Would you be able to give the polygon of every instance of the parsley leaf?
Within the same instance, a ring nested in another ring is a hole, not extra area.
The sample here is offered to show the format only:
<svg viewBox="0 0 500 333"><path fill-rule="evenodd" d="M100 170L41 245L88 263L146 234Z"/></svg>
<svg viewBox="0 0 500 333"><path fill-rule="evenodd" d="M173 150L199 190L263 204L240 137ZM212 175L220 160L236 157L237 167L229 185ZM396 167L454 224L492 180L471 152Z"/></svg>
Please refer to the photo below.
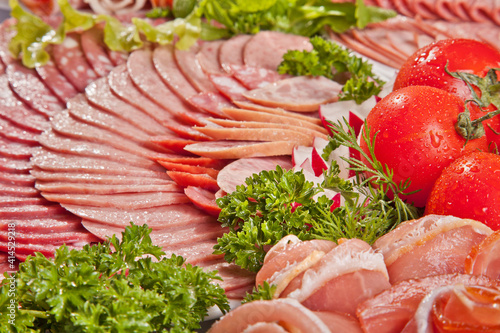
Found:
<svg viewBox="0 0 500 333"><path fill-rule="evenodd" d="M283 56L283 60L278 69L280 74L302 75L323 76L336 81L344 85L339 97L340 100L353 100L358 104L379 93L385 83L372 72L372 65L360 58L352 55L350 51L331 41L328 41L318 36L309 39L314 49L311 51L303 51L293 50L289 51Z"/></svg>
<svg viewBox="0 0 500 333"><path fill-rule="evenodd" d="M6 275L0 286L0 327L13 332L49 331L54 332L157 332L165 330L172 332L190 332L200 328L199 324L208 313L208 308L215 305L224 313L230 309L223 289L213 282L220 279L215 272L204 272L201 268L186 264L183 258L174 255L168 259L160 248L152 244L149 234L152 230L145 226L130 225L122 234L121 241L115 236L105 242L91 246L87 245L80 250L70 250L65 245L57 249L54 258L50 260L38 252L19 265L19 271L12 276ZM9 296L10 284L13 280L16 285L15 292ZM15 315L15 326L8 322L10 312Z"/></svg>

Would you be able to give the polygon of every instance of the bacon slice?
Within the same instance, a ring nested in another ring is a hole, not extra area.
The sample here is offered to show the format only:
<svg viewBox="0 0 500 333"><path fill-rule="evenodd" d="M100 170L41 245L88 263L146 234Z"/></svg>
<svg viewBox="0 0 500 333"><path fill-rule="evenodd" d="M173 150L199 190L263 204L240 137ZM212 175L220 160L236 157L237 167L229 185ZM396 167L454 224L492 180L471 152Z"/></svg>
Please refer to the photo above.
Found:
<svg viewBox="0 0 500 333"><path fill-rule="evenodd" d="M471 249L492 233L492 230L481 222L449 216L427 215L420 219L405 222L392 231L378 239L373 246L375 250L383 254L392 283L408 279L428 276L438 274L464 273L464 262Z"/></svg>

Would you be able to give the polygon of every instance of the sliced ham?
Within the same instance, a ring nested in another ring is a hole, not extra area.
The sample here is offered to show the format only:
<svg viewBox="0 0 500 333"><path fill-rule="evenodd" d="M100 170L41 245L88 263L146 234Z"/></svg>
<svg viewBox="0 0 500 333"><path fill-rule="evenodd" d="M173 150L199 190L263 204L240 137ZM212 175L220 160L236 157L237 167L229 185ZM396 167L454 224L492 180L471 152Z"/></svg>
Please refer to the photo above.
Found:
<svg viewBox="0 0 500 333"><path fill-rule="evenodd" d="M103 30L99 27L95 27L84 31L81 35L81 44L82 50L88 62L92 68L99 77L103 77L109 74L109 73L113 68L115 66L109 57L107 50L107 48L103 42Z"/></svg>
<svg viewBox="0 0 500 333"><path fill-rule="evenodd" d="M288 299L278 299L270 301L254 301L238 307L224 316L211 327L208 333L229 332L244 332L246 328L259 322L270 323L277 322L295 332L307 332L328 333L332 332L323 321L318 318L314 313L294 300Z"/></svg>
<svg viewBox="0 0 500 333"><path fill-rule="evenodd" d="M18 219L49 218L58 214L62 214L66 212L60 205L56 204L50 204L45 205L43 204L41 205L25 205L21 207L12 206L0 207L0 218L3 219L13 220Z"/></svg>
<svg viewBox="0 0 500 333"><path fill-rule="evenodd" d="M80 218L68 213L62 215L44 219L30 219L13 221L15 220L0 220L0 230L4 231L8 230L10 224L15 224L16 231L24 233L43 234L64 233L83 230Z"/></svg>
<svg viewBox="0 0 500 333"><path fill-rule="evenodd" d="M280 74L275 70L254 67L242 65L231 65L231 71L234 77L239 81L247 88L251 90L252 89L262 88L267 85L289 77L289 75L284 75Z"/></svg>
<svg viewBox="0 0 500 333"><path fill-rule="evenodd" d="M28 173L32 166L32 162L30 160L26 159L13 159L4 157L0 157L0 171L12 173Z"/></svg>
<svg viewBox="0 0 500 333"><path fill-rule="evenodd" d="M448 216L428 215L422 218L402 223L396 229L381 237L373 244L374 249L382 253L390 276L391 283L416 278L439 274L464 273L464 262L471 249L492 233L491 229L480 222Z"/></svg>
<svg viewBox="0 0 500 333"><path fill-rule="evenodd" d="M60 71L56 66L51 58L45 65L39 66L35 68L37 73L50 90L59 98L61 102L65 102L77 95L79 91L73 85Z"/></svg>
<svg viewBox="0 0 500 333"><path fill-rule="evenodd" d="M172 171L178 171L190 173L195 174L205 174L211 177L216 178L219 170L212 168L187 164L176 163L160 159L156 161L167 169L167 170Z"/></svg>
<svg viewBox="0 0 500 333"><path fill-rule="evenodd" d="M252 157L239 159L225 166L219 173L217 177L217 182L220 188L227 193L231 193L235 191L237 186L241 185L245 185L246 178L265 170L275 170L278 165L284 169L287 170L292 168L292 164L290 158L287 156L274 156L270 157Z"/></svg>
<svg viewBox="0 0 500 333"><path fill-rule="evenodd" d="M193 110L168 88L162 81L154 66L152 58L152 51L148 49L137 50L130 54L127 63L128 72L132 80L141 92L158 105L163 108L176 118L188 124L194 125L203 123L203 115L198 112Z"/></svg>
<svg viewBox="0 0 500 333"><path fill-rule="evenodd" d="M178 48L175 48L174 53L175 60L181 71L185 76L190 83L200 92L215 92L217 91L210 81L206 79L208 78L207 75L203 70L196 56L201 47L202 46L198 44L194 44L190 49L186 50L182 50Z"/></svg>
<svg viewBox="0 0 500 333"><path fill-rule="evenodd" d="M391 288L380 293L374 297L360 304L357 309L357 315L364 332L369 333L400 333L415 313L421 300L431 291L436 288L449 285L461 284L467 286L499 286L498 280L493 280L485 276L480 276L461 274L452 274L448 275L438 275L417 279L413 279L402 281L393 285Z"/></svg>
<svg viewBox="0 0 500 333"><path fill-rule="evenodd" d="M197 174L188 172L176 171L167 171L168 176L174 180L178 185L182 187L195 186L208 190L215 192L219 189L217 182L215 178L207 174Z"/></svg>
<svg viewBox="0 0 500 333"><path fill-rule="evenodd" d="M287 111L281 108L268 107L252 103L248 101L238 101L234 103L242 109L249 110L254 110L260 112L264 112L270 114L283 116L297 119L310 122L317 125L322 125L321 119L317 119L319 115L316 113L312 113L302 114L295 112Z"/></svg>
<svg viewBox="0 0 500 333"><path fill-rule="evenodd" d="M18 62L13 62L7 66L6 71L10 86L19 98L32 108L48 118L60 111L64 108L64 104L54 95L40 79L35 70L27 68Z"/></svg>
<svg viewBox="0 0 500 333"><path fill-rule="evenodd" d="M57 67L64 75L76 88L80 92L84 91L85 87L99 77L89 64L84 55L81 46L80 35L77 33L73 33L66 36L66 37L62 43L53 45L53 50L52 54Z"/></svg>
<svg viewBox="0 0 500 333"><path fill-rule="evenodd" d="M163 45L155 48L153 52L153 63L158 73L165 84L181 98L186 101L199 93L188 80L177 64L174 57L174 45Z"/></svg>
<svg viewBox="0 0 500 333"><path fill-rule="evenodd" d="M217 92L203 92L195 95L189 98L188 102L193 106L202 110L208 113L213 116L220 118L226 118L225 114L222 111L223 108L233 106L233 104L224 96Z"/></svg>
<svg viewBox="0 0 500 333"><path fill-rule="evenodd" d="M200 65L202 69L206 74L219 73L223 73L223 69L219 61L219 54L221 46L227 42L224 40L216 40L212 41L205 41L201 46L196 56L196 60Z"/></svg>
<svg viewBox="0 0 500 333"><path fill-rule="evenodd" d="M0 184L0 195L15 196L13 195L20 197L38 197L39 194L37 190L31 186L24 186L5 184Z"/></svg>
<svg viewBox="0 0 500 333"><path fill-rule="evenodd" d="M0 172L0 182L3 183L15 185L20 186L33 186L34 184L35 179L32 175L26 174L16 174L5 172Z"/></svg>
<svg viewBox="0 0 500 333"><path fill-rule="evenodd" d="M253 35L246 35L242 34L233 37L228 40L221 45L219 52L219 62L221 66L227 73L231 74L232 70L231 65L243 65L243 51L246 44L250 39Z"/></svg>
<svg viewBox="0 0 500 333"><path fill-rule="evenodd" d="M276 141L270 142L248 141L215 141L192 144L185 147L186 150L200 156L219 159L235 159L247 157L270 156L291 155L294 147L296 143L289 141Z"/></svg>
<svg viewBox="0 0 500 333"><path fill-rule="evenodd" d="M15 124L8 120L0 118L0 135L13 142L17 142L25 144L33 145L37 145L37 138L40 133L28 130L19 127Z"/></svg>
<svg viewBox="0 0 500 333"><path fill-rule="evenodd" d="M273 107L280 107L287 110L304 112L317 111L320 105L338 100L338 95L342 89L341 85L324 77L310 77L300 76L287 79L281 80L272 84L267 85L263 88L255 89L242 94L247 98L253 102L261 105Z"/></svg>
<svg viewBox="0 0 500 333"><path fill-rule="evenodd" d="M146 224L151 228L155 230L166 229L176 226L191 224L204 223L213 219L197 209L191 204L170 205L143 209L130 210L128 211L120 209L108 207L94 207L77 205L65 204L64 207L81 218L114 226L123 227L129 225L130 222L140 225Z"/></svg>
<svg viewBox="0 0 500 333"><path fill-rule="evenodd" d="M36 188L43 192L43 195L51 195L47 193L53 193L66 194L70 197L77 194L109 195L132 193L136 194L140 193L161 192L161 191L168 192L180 192L183 190L173 183L165 184L131 184L119 185L97 184L80 184L72 182L52 182L36 181ZM121 204L126 205L126 202Z"/></svg>
<svg viewBox="0 0 500 333"><path fill-rule="evenodd" d="M233 76L225 74L210 74L209 77L214 86L216 87L219 93L227 98L233 102L238 101L248 101L243 94L249 90L244 86L237 80Z"/></svg>
<svg viewBox="0 0 500 333"><path fill-rule="evenodd" d="M500 279L500 231L496 231L472 248L465 260L465 272L469 274L480 275L484 275L492 278L493 279Z"/></svg>
<svg viewBox="0 0 500 333"><path fill-rule="evenodd" d="M36 148L32 145L17 142L13 142L7 139L0 137L0 155L7 158L18 159L29 159Z"/></svg>
<svg viewBox="0 0 500 333"><path fill-rule="evenodd" d="M187 186L184 190L184 192L191 202L197 207L203 211L215 217L218 217L221 210L221 208L217 205L216 200L215 193L198 186Z"/></svg>
<svg viewBox="0 0 500 333"><path fill-rule="evenodd" d="M120 118L125 120L137 128L151 135L157 135L169 133L170 131L156 120L143 111L124 101L115 95L111 90L108 82L108 78L101 78L90 84L85 90L85 94L90 103Z"/></svg>
<svg viewBox="0 0 500 333"><path fill-rule="evenodd" d="M312 47L308 38L274 31L261 31L255 35L245 44L243 56L244 64L250 66L260 68L264 68L272 70L276 70L281 62L285 53L290 50L311 51Z"/></svg>

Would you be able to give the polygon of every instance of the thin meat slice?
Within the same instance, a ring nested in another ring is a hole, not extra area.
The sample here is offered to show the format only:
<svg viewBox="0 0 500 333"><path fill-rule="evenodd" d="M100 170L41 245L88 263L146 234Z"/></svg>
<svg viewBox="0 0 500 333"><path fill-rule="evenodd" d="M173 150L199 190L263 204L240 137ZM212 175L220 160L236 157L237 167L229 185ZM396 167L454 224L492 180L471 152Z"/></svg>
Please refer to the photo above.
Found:
<svg viewBox="0 0 500 333"><path fill-rule="evenodd" d="M5 231L9 229L9 224L15 224L16 231L24 233L41 234L64 233L83 230L80 217L68 213L66 214L60 215L44 219L9 220L0 220L0 230Z"/></svg>
<svg viewBox="0 0 500 333"><path fill-rule="evenodd" d="M10 121L19 127L32 132L39 133L50 127L46 117L40 114L21 102L13 92L10 87L7 75L0 75L0 116L5 119Z"/></svg>
<svg viewBox="0 0 500 333"><path fill-rule="evenodd" d="M100 174L96 173L60 172L53 172L40 169L36 167L29 172L39 181L67 183L83 183L94 184L117 185L166 185L172 182L170 179L156 178L149 175L143 177L132 175L134 174L126 175Z"/></svg>
<svg viewBox="0 0 500 333"><path fill-rule="evenodd" d="M494 280L485 276L461 274L448 274L446 275L436 275L418 279L405 280L395 284L390 288L367 300L360 304L357 309L357 315L364 332L371 333L400 333L415 313L421 300L430 292L435 289L444 286L460 284L466 286L499 286L498 280Z"/></svg>
<svg viewBox="0 0 500 333"><path fill-rule="evenodd" d="M154 230L166 229L177 226L188 225L194 225L200 223L205 223L214 219L200 211L191 204L169 205L144 209L137 209L128 211L116 208L106 207L98 207L64 204L63 206L71 212L84 219L90 220L114 226L123 227L127 226L132 222L138 225L146 224Z"/></svg>
<svg viewBox="0 0 500 333"><path fill-rule="evenodd" d="M480 243L472 248L465 260L465 272L469 274L480 275L484 275L492 278L493 279L500 279L500 231L495 231Z"/></svg>
<svg viewBox="0 0 500 333"><path fill-rule="evenodd" d="M40 77L50 90L64 103L78 94L80 92L73 85L61 72L56 66L51 58L45 65L36 67L36 71Z"/></svg>
<svg viewBox="0 0 500 333"><path fill-rule="evenodd" d="M180 186L184 188L190 186L196 186L208 190L215 192L220 189L215 178L210 176L206 174L196 174L187 172L177 171L167 171L168 176L176 182Z"/></svg>
<svg viewBox="0 0 500 333"><path fill-rule="evenodd" d="M113 207L128 210L142 209L174 204L184 204L191 201L182 193L176 192L158 192L119 193L110 195L60 193L44 193L44 197L49 200L63 204L76 204L85 206L104 207Z"/></svg>
<svg viewBox="0 0 500 333"><path fill-rule="evenodd" d="M280 74L275 70L254 67L242 65L231 65L232 75L239 81L247 88L251 90L252 89L262 88L267 85L278 81L290 77L289 75L284 75Z"/></svg>
<svg viewBox="0 0 500 333"><path fill-rule="evenodd" d="M223 140L221 141L215 141L191 144L186 146L184 149L190 152L200 156L218 159L235 159L247 157L272 156L291 155L294 147L297 143L290 141L274 141L270 142L250 141L231 141Z"/></svg>
<svg viewBox="0 0 500 333"><path fill-rule="evenodd" d="M249 35L242 34L233 37L223 43L220 47L218 56L220 65L228 74L232 74L232 65L243 65L243 52L245 45L252 36L253 35Z"/></svg>
<svg viewBox="0 0 500 333"><path fill-rule="evenodd" d="M100 143L96 143L64 136L54 132L53 130L49 130L40 135L39 141L42 146L56 152L83 157L100 158L127 165L153 170L161 170L155 162L148 158L144 157L115 148L111 146Z"/></svg>
<svg viewBox="0 0 500 333"><path fill-rule="evenodd" d="M198 44L194 44L190 49L186 50L182 50L178 48L174 48L174 56L177 64L180 70L185 76L195 89L200 92L215 92L217 91L210 81L208 79L207 75L203 70L196 56L201 47L202 46Z"/></svg>
<svg viewBox="0 0 500 333"><path fill-rule="evenodd" d="M204 223L196 223L192 225L188 225L155 230L151 231L150 236L154 244L161 247L167 246L172 247L191 244L191 243L207 241L211 240L214 241L221 236L224 230L215 220ZM87 230L103 240L114 235L121 239L121 233L124 231L125 227L120 227L112 226L88 220L83 220L82 224Z"/></svg>
<svg viewBox="0 0 500 333"><path fill-rule="evenodd" d="M14 196L25 197L35 197L39 196L39 193L34 187L30 186L16 185L6 184L2 183L1 185L0 183L0 195Z"/></svg>
<svg viewBox="0 0 500 333"><path fill-rule="evenodd" d="M201 92L189 98L188 102L193 106L206 112L213 116L220 118L226 118L226 116L222 111L224 108L233 106L233 104L225 97L221 94L216 92Z"/></svg>
<svg viewBox="0 0 500 333"><path fill-rule="evenodd" d="M244 93L248 92L248 89L244 86L237 80L231 75L223 74L210 74L209 76L210 80L216 88L219 93L233 102L238 101L249 101L244 97Z"/></svg>
<svg viewBox="0 0 500 333"><path fill-rule="evenodd" d="M262 171L276 170L276 167L279 166L287 171L293 167L291 160L289 156L273 156L271 157L252 157L239 159L227 165L218 173L217 182L220 188L227 193L231 193L235 191L237 186L241 185L245 185L245 180L249 177Z"/></svg>
<svg viewBox="0 0 500 333"><path fill-rule="evenodd" d="M108 82L112 91L123 100L141 110L163 125L176 123L171 113L152 101L137 88L129 75L126 64L124 64L113 69L108 76Z"/></svg>
<svg viewBox="0 0 500 333"><path fill-rule="evenodd" d="M100 27L95 27L84 31L81 35L81 44L82 50L88 62L92 68L99 77L103 77L109 74L109 73L115 66L109 57L109 55L103 42L103 31Z"/></svg>
<svg viewBox="0 0 500 333"><path fill-rule="evenodd" d="M336 101L341 90L342 86L336 82L323 77L310 77L300 76L279 81L261 88L249 91L243 94L246 98L257 104L273 107L280 107L287 110L304 112L315 111L319 110L319 105Z"/></svg>
<svg viewBox="0 0 500 333"><path fill-rule="evenodd" d="M205 41L201 46L197 54L196 55L196 59L200 65L202 69L206 74L219 73L224 73L224 70L221 65L219 61L219 55L221 46L228 41L222 40L215 40L213 41Z"/></svg>
<svg viewBox="0 0 500 333"><path fill-rule="evenodd" d="M62 244L57 245L49 244L43 244L21 243L16 243L16 250L15 257L21 261L25 261L28 255L33 255L38 252L42 254L47 257L53 257L56 251ZM69 250L73 250L74 249L79 250L87 243L77 242L76 243L66 244ZM0 241L0 252L8 252L9 243Z"/></svg>
<svg viewBox="0 0 500 333"><path fill-rule="evenodd" d="M178 171L190 173L195 174L205 174L210 176L216 178L219 172L217 169L200 166L197 166L188 164L176 163L158 159L157 162L163 166L169 171Z"/></svg>
<svg viewBox="0 0 500 333"><path fill-rule="evenodd" d="M198 142L197 140L193 140L173 137L171 136L161 136L159 137L152 137L150 141L160 145L166 149L175 153L179 155L192 155L183 149L188 145Z"/></svg>
<svg viewBox="0 0 500 333"><path fill-rule="evenodd" d="M21 207L12 206L0 207L0 219L7 219L11 220L18 219L48 218L56 215L65 213L66 211L60 205L53 203L55 204L29 205L25 205Z"/></svg>
<svg viewBox="0 0 500 333"><path fill-rule="evenodd" d="M264 68L272 70L276 70L281 62L285 53L290 50L311 51L312 47L308 38L300 36L273 31L261 31L255 35L245 44L243 56L244 64L250 66L258 68Z"/></svg>
<svg viewBox="0 0 500 333"><path fill-rule="evenodd" d="M196 130L191 126L180 124L170 124L165 126L179 137L179 138L197 141L208 141L213 140L208 136L203 134ZM172 139L172 136L155 136L150 141L159 143L163 139L168 140Z"/></svg>
<svg viewBox="0 0 500 333"><path fill-rule="evenodd" d="M159 123L153 118L146 113L116 96L111 90L108 82L108 78L100 78L86 87L85 92L86 97L91 103L105 111L125 120L137 128L151 135L157 135L169 133L171 132Z"/></svg>
<svg viewBox="0 0 500 333"><path fill-rule="evenodd" d="M47 200L39 196L29 197L18 196L12 195L0 195L0 202L2 206L14 206L33 205L37 205L50 203Z"/></svg>
<svg viewBox="0 0 500 333"><path fill-rule="evenodd" d="M164 246L163 249L166 253L167 256L175 254L181 256L185 259L187 264L196 265L200 265L206 262L210 262L214 260L220 259L223 255L213 254L213 247L216 242L213 240L208 240L206 241L196 242L189 245L171 246Z"/></svg>
<svg viewBox="0 0 500 333"><path fill-rule="evenodd" d="M247 303L231 311L214 324L209 331L209 333L228 332L244 332L246 328L259 322L270 323L276 322L288 328L292 328L294 332L306 332L329 333L334 331L328 328L324 322L311 311L296 301L291 299L277 299L275 300L266 301L260 300Z"/></svg>
<svg viewBox="0 0 500 333"><path fill-rule="evenodd" d="M285 110L281 108L266 107L264 106L252 103L249 101L236 101L235 104L242 109L268 113L268 114L279 115L300 120L304 121L308 121L316 125L320 126L323 124L319 118L319 114L315 113L300 114L300 113Z"/></svg>
<svg viewBox="0 0 500 333"><path fill-rule="evenodd" d="M280 297L289 297L297 300L310 309L318 311L335 311L355 315L357 305L390 287L388 274L382 257L379 253L375 253L369 244L358 239L350 239L339 242L338 246L334 247L309 268L288 283ZM329 295L336 295L336 297L329 297Z"/></svg>
<svg viewBox="0 0 500 333"><path fill-rule="evenodd" d="M53 246L59 246L65 244L78 243L82 244L86 244L100 241L100 239L95 236L84 229L80 230L76 230L69 232L49 233L51 234L26 233L20 232L16 230L15 236L17 244L34 244L45 245L49 244ZM9 236L8 232L0 231L0 242L8 242Z"/></svg>
<svg viewBox="0 0 500 333"><path fill-rule="evenodd" d="M33 186L34 184L35 179L32 175L26 174L19 174L4 172L0 172L0 182L2 183L15 185L20 186Z"/></svg>
<svg viewBox="0 0 500 333"><path fill-rule="evenodd" d="M169 179L164 171L159 171L142 168L103 159L78 156L55 152L43 149L33 154L31 161L33 165L43 170L54 172L70 172L75 173L98 174L119 175L124 176L128 175L133 176L161 178ZM28 163L28 171L32 169L31 163Z"/></svg>
<svg viewBox="0 0 500 333"><path fill-rule="evenodd" d="M298 145L311 146L314 136L312 136L308 133L302 133L293 129L275 128L239 128L235 127L231 128L208 126L203 127L195 127L198 131L211 137L216 140L250 141L264 141L268 142L277 141L287 141L292 142Z"/></svg>
<svg viewBox="0 0 500 333"><path fill-rule="evenodd" d="M156 159L159 162L166 162L184 164L203 167L208 168L220 169L225 166L227 162L222 160L209 158L199 157L160 157Z"/></svg>
<svg viewBox="0 0 500 333"><path fill-rule="evenodd" d="M36 145L37 143L37 138L40 133L27 130L19 127L13 123L9 120L0 118L0 135L13 142L23 143L21 144Z"/></svg>
<svg viewBox="0 0 500 333"><path fill-rule="evenodd" d="M382 253L390 276L391 283L409 279L439 274L464 273L464 263L473 246L478 244L492 233L491 229L482 223L475 221L448 216L428 215L422 218L402 223L395 229L377 240L373 245L374 249Z"/></svg>
<svg viewBox="0 0 500 333"><path fill-rule="evenodd" d="M68 182L47 182L37 180L35 187L41 191L43 195L51 195L47 193L69 194L74 195L81 194L108 195L132 193L170 192L182 192L182 189L173 182L166 184L121 184L117 185L101 184L91 184Z"/></svg>
<svg viewBox="0 0 500 333"><path fill-rule="evenodd" d="M221 210L221 208L217 205L216 200L215 193L198 186L187 186L184 190L184 192L191 202L197 207L203 211L213 216L218 217Z"/></svg>
<svg viewBox="0 0 500 333"><path fill-rule="evenodd" d="M85 57L81 48L80 37L79 33L73 33L66 36L66 37L62 43L53 45L53 50L52 54L57 67L71 83L75 86L78 91L83 92L86 86L99 77L89 64Z"/></svg>
<svg viewBox="0 0 500 333"><path fill-rule="evenodd" d="M198 94L198 92L186 77L180 69L177 64L174 57L174 45L163 45L155 48L153 54L153 63L158 73L165 84L181 98L186 101Z"/></svg>
<svg viewBox="0 0 500 333"><path fill-rule="evenodd" d="M39 78L34 69L27 68L18 62L13 62L7 66L6 73L11 87L18 97L23 100L26 104L46 117L50 117L64 108L64 104L55 96Z"/></svg>
<svg viewBox="0 0 500 333"><path fill-rule="evenodd" d="M29 159L36 148L36 146L25 144L26 143L13 142L0 136L0 155L7 158L18 159Z"/></svg>
<svg viewBox="0 0 500 333"><path fill-rule="evenodd" d="M32 162L28 159L13 159L4 157L0 157L0 171L11 173L29 173L29 169L30 171L32 167Z"/></svg>
<svg viewBox="0 0 500 333"><path fill-rule="evenodd" d="M171 115L185 123L192 125L203 123L203 114L193 110L166 86L162 81L154 66L152 58L152 51L149 49L142 49L133 52L129 57L127 62L127 66L130 77L140 91L147 96L154 102L168 111Z"/></svg>
<svg viewBox="0 0 500 333"><path fill-rule="evenodd" d="M253 121L262 121L264 120L268 123L280 124L284 124L296 126L304 128L311 129L320 133L327 134L327 130L322 126L316 124L310 119L305 119L297 117L291 117L287 115L275 114L267 112L234 108L224 108L223 111L229 118L240 121L252 122Z"/></svg>

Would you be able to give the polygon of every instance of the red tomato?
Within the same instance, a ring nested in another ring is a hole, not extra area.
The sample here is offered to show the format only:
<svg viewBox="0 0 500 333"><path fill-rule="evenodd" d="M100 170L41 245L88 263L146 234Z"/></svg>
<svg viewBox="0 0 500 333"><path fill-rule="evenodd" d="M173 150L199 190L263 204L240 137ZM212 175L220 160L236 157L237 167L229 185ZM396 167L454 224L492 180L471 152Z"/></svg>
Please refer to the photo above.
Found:
<svg viewBox="0 0 500 333"><path fill-rule="evenodd" d="M436 182L429 197L425 211L426 214L433 214L452 215L463 218L468 218L483 222L494 230L500 229L500 156L492 153L480 152L473 152L459 158L449 165L442 173Z"/></svg>
<svg viewBox="0 0 500 333"><path fill-rule="evenodd" d="M398 73L394 85L394 90L413 85L425 85L443 89L458 96L464 102L472 97L471 91L465 82L446 73L445 67L448 62L448 70L452 72L459 71L477 75L484 78L490 68L500 68L500 51L485 43L479 41L467 39L447 39L432 43L416 51L403 65ZM489 142L495 142L500 149L500 135L496 135L487 125L491 126L497 133L500 129L500 117L495 117L483 123ZM472 120L485 114L478 107L469 103ZM491 105L488 112L497 109ZM478 94L480 89L475 89Z"/></svg>
<svg viewBox="0 0 500 333"><path fill-rule="evenodd" d="M375 156L381 163L394 171L393 180L398 183L410 179L411 183L408 191L421 190L414 194L409 195L405 198L419 208L424 206L434 183L440 175L442 170L458 157L471 150L487 150L487 142L485 136L468 142L456 132L454 126L458 114L464 111L463 103L455 96L443 90L426 86L411 86L394 91L377 103L367 117L366 122L372 138L377 133L374 149ZM361 139L361 148L369 155L366 143Z"/></svg>

